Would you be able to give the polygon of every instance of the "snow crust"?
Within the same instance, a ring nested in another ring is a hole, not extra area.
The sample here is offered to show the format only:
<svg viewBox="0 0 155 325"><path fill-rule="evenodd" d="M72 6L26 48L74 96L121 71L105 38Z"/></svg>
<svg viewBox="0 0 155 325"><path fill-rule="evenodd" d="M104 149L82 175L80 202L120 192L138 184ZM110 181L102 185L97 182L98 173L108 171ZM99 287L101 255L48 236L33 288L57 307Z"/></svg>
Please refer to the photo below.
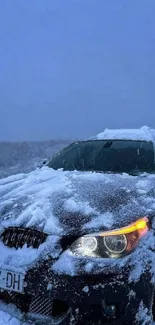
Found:
<svg viewBox="0 0 155 325"><path fill-rule="evenodd" d="M136 140L155 141L155 129L152 129L147 126L144 126L139 129L118 129L114 130L110 129L106 129L102 132L98 134L95 138L99 140L104 139L117 139L122 140L120 139L129 140Z"/></svg>

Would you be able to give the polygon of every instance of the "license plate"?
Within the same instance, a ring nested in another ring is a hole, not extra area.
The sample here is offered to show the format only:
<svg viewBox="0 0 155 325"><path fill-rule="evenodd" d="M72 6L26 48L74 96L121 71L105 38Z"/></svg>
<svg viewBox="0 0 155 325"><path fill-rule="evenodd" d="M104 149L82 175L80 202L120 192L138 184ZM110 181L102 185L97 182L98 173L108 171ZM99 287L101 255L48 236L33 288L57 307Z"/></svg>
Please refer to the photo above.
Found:
<svg viewBox="0 0 155 325"><path fill-rule="evenodd" d="M10 271L2 269L0 269L0 288L1 288L5 290L12 291L20 293L23 293L24 291L24 275L20 273Z"/></svg>

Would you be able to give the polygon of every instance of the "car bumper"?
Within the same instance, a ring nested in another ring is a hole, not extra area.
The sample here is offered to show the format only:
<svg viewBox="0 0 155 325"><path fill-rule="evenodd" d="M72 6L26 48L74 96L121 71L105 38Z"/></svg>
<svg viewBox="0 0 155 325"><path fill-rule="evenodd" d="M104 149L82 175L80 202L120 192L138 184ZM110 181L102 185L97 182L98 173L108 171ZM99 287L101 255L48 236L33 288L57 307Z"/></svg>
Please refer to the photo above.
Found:
<svg viewBox="0 0 155 325"><path fill-rule="evenodd" d="M22 313L22 317L27 320L34 320L39 323L48 322L52 324L66 325L70 324L70 320L72 320L71 324L95 324L100 321L105 322L109 322L113 324L134 324L134 320L141 301L145 301L145 306L149 306L152 300L153 287L151 291L150 277L149 272L143 274L137 283L129 282L129 268L124 268L121 273L105 274L101 271L97 274L80 274L74 275L58 274L52 271L50 261L46 261L39 265L39 266L28 271L25 279L26 285L24 294L9 293L4 291L0 293L0 300L6 303L15 305Z"/></svg>

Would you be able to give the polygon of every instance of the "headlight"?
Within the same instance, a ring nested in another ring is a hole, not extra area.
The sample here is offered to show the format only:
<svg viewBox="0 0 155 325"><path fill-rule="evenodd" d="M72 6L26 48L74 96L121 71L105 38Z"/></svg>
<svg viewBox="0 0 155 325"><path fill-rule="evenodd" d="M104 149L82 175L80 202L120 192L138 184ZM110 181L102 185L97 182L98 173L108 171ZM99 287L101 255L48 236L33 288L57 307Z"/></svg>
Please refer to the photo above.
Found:
<svg viewBox="0 0 155 325"><path fill-rule="evenodd" d="M83 236L73 243L70 249L72 253L79 256L100 257L106 258L111 257L115 258L122 257L130 253L138 244L140 240L148 231L148 217L143 218L138 220L134 223L128 226L123 228L105 232L101 232L97 234L87 235Z"/></svg>
<svg viewBox="0 0 155 325"><path fill-rule="evenodd" d="M84 236L86 237L82 237L82 247L84 247L84 249L85 249L92 252L96 250L97 248L97 239L94 237Z"/></svg>
<svg viewBox="0 0 155 325"><path fill-rule="evenodd" d="M114 236L107 236L103 237L105 247L106 247L108 251L115 254L119 254L124 252L127 246L127 239L125 235L118 235Z"/></svg>

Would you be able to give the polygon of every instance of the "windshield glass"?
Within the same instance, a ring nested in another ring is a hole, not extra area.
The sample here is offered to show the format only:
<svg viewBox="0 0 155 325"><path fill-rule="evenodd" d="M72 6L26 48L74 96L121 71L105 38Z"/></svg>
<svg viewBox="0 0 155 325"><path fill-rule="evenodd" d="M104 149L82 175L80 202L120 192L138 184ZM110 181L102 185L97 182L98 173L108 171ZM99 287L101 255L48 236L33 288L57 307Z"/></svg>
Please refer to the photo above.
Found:
<svg viewBox="0 0 155 325"><path fill-rule="evenodd" d="M152 142L140 141L116 140L93 140L89 141L77 142L72 144L68 147L64 149L53 157L53 159L49 162L48 166L54 169L62 168L65 170L73 171L74 170L86 171L107 172L118 172L120 173L125 172L129 173L148 172L154 172L155 168L154 157L154 148Z"/></svg>

